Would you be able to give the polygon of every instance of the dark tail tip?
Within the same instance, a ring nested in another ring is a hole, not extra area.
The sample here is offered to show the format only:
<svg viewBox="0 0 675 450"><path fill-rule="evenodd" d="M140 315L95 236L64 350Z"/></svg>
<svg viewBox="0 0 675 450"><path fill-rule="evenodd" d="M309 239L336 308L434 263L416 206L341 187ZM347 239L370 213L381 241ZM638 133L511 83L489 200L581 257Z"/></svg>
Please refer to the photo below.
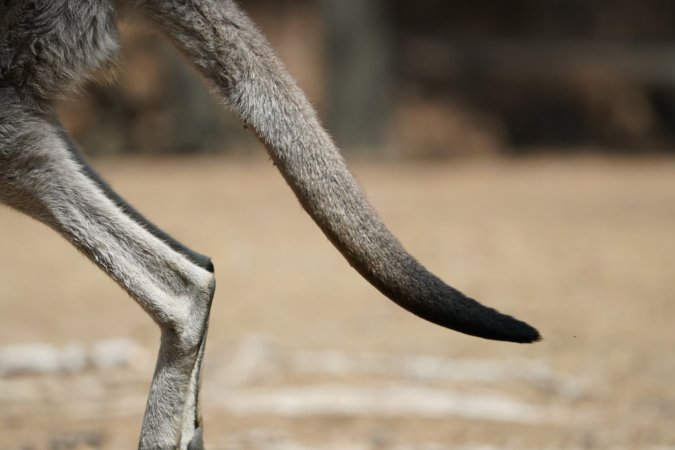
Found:
<svg viewBox="0 0 675 450"><path fill-rule="evenodd" d="M499 333L494 333L492 336L488 335L482 337L495 340L500 340L517 343L532 343L540 341L542 338L538 330L525 322L521 321L510 316L502 315L509 322L506 327L500 327Z"/></svg>
<svg viewBox="0 0 675 450"><path fill-rule="evenodd" d="M492 340L505 341L517 343L533 343L541 340L542 338L538 330L527 323L489 307L484 306L473 299L465 296L455 290L453 299L450 303L453 307L452 313L443 317L427 317L437 324L471 335Z"/></svg>
<svg viewBox="0 0 675 450"><path fill-rule="evenodd" d="M521 343L533 343L538 342L542 340L542 336L537 329L524 322L521 322L522 325L520 329L517 334L519 340L515 340L514 342Z"/></svg>
<svg viewBox="0 0 675 450"><path fill-rule="evenodd" d="M401 306L416 315L438 325L469 335L492 340L520 343L532 343L541 340L541 336L537 329L520 320L489 307L485 306L444 283L440 279L425 271L410 279L417 281L417 286L413 287L413 283L405 283L396 287L389 285L381 291Z"/></svg>
<svg viewBox="0 0 675 450"><path fill-rule="evenodd" d="M522 343L533 343L541 341L543 339L538 330L528 324L523 323L524 329L519 331L516 338L511 342Z"/></svg>

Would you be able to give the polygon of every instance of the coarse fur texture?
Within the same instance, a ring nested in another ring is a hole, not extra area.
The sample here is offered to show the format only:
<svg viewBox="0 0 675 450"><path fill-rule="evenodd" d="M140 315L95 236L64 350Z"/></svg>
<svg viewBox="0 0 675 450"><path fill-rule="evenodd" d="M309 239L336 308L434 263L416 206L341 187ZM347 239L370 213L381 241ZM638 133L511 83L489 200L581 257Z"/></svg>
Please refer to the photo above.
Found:
<svg viewBox="0 0 675 450"><path fill-rule="evenodd" d="M231 0L141 0L130 2L107 0L0 0L0 201L31 216L56 230L103 270L134 298L162 329L162 339L138 446L143 449L203 449L201 422L198 410L199 376L215 283L211 261L181 244L147 221L121 198L89 166L59 124L54 112L54 100L77 87L94 72L108 66L117 49L116 12L119 6L137 8L183 52L232 111L256 133L304 208L348 261L370 283L402 307L427 320L461 332L490 339L529 343L539 339L538 331L523 322L483 306L442 282L411 257L383 224L366 199L328 134L323 130L312 108L254 25Z"/></svg>

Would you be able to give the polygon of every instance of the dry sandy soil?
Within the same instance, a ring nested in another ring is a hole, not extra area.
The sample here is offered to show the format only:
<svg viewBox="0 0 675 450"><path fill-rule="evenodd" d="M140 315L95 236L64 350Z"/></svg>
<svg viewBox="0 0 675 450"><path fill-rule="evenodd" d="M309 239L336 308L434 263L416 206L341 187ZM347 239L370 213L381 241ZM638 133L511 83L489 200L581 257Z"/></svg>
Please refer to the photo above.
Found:
<svg viewBox="0 0 675 450"><path fill-rule="evenodd" d="M483 341L447 331L417 319L390 303L354 273L305 215L269 162L214 159L148 161L134 160L98 161L97 166L128 199L179 239L214 258L219 283L212 317L204 378L203 405L208 449L339 450L404 450L675 449L675 160L612 161L584 159L438 164L354 164L355 171L382 216L411 252L440 276L484 302L538 325L546 340L531 346ZM153 323L114 284L47 228L4 208L0 214L0 449L134 449L159 338Z"/></svg>

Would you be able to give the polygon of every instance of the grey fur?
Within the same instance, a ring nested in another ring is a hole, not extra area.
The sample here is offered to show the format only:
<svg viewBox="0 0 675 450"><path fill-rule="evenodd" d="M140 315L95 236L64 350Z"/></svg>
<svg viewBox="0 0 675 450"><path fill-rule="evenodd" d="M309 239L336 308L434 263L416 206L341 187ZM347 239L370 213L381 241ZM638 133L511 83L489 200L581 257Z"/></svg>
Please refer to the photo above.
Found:
<svg viewBox="0 0 675 450"><path fill-rule="evenodd" d="M215 282L207 261L146 222L93 174L60 127L52 109L55 98L78 87L93 72L107 67L118 46L115 24L116 6L137 7L183 51L230 108L255 131L304 208L352 265L379 290L406 309L430 321L469 334L492 339L531 343L539 338L537 331L524 323L483 306L443 283L413 259L390 233L368 203L327 133L322 128L313 110L254 25L231 0L142 0L127 4L110 0L0 0L0 201L39 220L60 233L123 287L149 314L162 329L162 340L139 443L142 449L203 449L198 406L199 375Z"/></svg>

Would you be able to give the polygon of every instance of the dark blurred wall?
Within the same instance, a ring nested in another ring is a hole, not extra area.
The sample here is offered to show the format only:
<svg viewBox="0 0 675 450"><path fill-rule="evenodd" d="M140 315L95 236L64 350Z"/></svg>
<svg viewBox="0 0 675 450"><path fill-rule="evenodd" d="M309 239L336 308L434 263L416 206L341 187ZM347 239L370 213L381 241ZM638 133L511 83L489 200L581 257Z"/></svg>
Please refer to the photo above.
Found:
<svg viewBox="0 0 675 450"><path fill-rule="evenodd" d="M477 0L469 2L430 0L411 1L393 0L391 4L393 25L400 33L398 52L402 57L399 76L404 84L424 86L429 97L442 97L450 104L463 105L464 110L488 117L502 129L506 151L527 152L546 150L632 152L672 151L675 146L673 90L675 81L675 2L649 0L645 1L511 1Z"/></svg>
<svg viewBox="0 0 675 450"><path fill-rule="evenodd" d="M392 94L391 39L388 34L386 13L388 8L385 0L321 0L321 16L324 24L325 46L326 83L329 109L327 119L335 139L340 146L370 151L381 148L385 141L388 113L391 107L389 100Z"/></svg>
<svg viewBox="0 0 675 450"><path fill-rule="evenodd" d="M422 0L249 0L240 3L262 27L343 147L392 155L424 157L552 151L583 152L594 151L630 153L673 152L675 141L675 1L564 1L488 0L458 1ZM92 87L85 97L64 104L61 108L67 124L90 152L162 152L249 151L255 140L212 99L199 79L158 36L143 31L143 24L123 24L124 47L118 84Z"/></svg>

